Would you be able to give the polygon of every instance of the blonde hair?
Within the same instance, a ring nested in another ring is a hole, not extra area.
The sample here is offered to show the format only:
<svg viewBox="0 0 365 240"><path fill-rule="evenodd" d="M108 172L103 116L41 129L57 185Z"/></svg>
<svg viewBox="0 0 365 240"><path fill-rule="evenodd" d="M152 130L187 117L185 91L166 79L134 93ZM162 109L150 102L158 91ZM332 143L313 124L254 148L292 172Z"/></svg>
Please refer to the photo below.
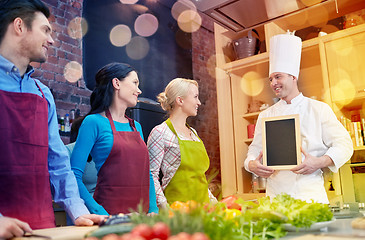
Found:
<svg viewBox="0 0 365 240"><path fill-rule="evenodd" d="M185 97L187 94L189 90L189 86L192 84L198 87L198 83L194 80L182 78L175 78L166 86L165 91L160 93L157 97L158 102L160 103L162 108L169 113L173 110L175 103L176 98L179 97Z"/></svg>

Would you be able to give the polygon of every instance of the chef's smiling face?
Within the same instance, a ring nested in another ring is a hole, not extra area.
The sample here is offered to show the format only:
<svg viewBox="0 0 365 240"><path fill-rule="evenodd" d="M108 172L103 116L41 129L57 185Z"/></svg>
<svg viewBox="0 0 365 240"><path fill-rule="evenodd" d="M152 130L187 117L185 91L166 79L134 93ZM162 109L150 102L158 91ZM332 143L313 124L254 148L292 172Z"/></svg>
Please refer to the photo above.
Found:
<svg viewBox="0 0 365 240"><path fill-rule="evenodd" d="M279 72L275 72L269 75L270 86L277 97L284 100L288 102L290 102L290 100L296 96L296 92L297 88L296 81L297 81L295 77L291 75L284 73Z"/></svg>
<svg viewBox="0 0 365 240"><path fill-rule="evenodd" d="M25 25L24 35L20 42L21 46L22 55L28 58L30 62L46 62L48 54L47 53L48 49L54 42L54 41L51 35L52 29L48 20L42 13L36 12L32 23L30 28L26 28Z"/></svg>

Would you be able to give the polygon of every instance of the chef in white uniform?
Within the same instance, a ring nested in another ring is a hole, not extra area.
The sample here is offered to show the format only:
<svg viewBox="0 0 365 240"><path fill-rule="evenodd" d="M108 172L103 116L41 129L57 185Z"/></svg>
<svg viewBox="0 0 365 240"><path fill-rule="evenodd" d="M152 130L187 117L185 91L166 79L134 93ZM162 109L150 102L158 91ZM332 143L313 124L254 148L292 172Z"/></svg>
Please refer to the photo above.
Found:
<svg viewBox="0 0 365 240"><path fill-rule="evenodd" d="M293 34L289 33L273 36L270 40L270 56L269 83L273 91L280 100L272 106L260 113L257 122L253 141L249 147L247 157L244 162L244 166L246 170L261 177L267 178L266 195L272 197L285 192L295 198L304 200L308 202L313 201L323 203L329 203L324 186L323 169L328 168L333 172L337 172L340 167L352 157L353 149L353 145L350 137L347 131L337 119L333 111L327 104L304 96L298 89L298 80L302 46L301 39ZM275 171L269 167L262 165L262 136L261 119L265 117L271 117L298 114L300 117L300 125L302 152L302 163L290 170L285 170Z"/></svg>

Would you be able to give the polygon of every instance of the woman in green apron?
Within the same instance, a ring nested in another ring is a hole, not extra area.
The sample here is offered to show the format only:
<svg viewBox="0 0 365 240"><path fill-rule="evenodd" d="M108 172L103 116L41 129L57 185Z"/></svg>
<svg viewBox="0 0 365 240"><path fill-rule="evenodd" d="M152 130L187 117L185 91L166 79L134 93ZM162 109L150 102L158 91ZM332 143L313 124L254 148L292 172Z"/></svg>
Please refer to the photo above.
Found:
<svg viewBox="0 0 365 240"><path fill-rule="evenodd" d="M150 157L150 169L154 179L157 198L157 203L159 207L165 207L175 201L180 201L185 202L189 200L193 200L201 203L210 201L215 202L217 201L208 189L208 185L205 174L209 167L209 158L203 143L197 134L197 132L186 123L188 117L197 115L198 108L201 104L199 97L198 85L196 81L182 78L176 78L169 83L164 92L160 93L157 98L164 110L168 112L169 118L164 122L153 129L150 134L147 145ZM160 182L160 171L162 174L162 178Z"/></svg>

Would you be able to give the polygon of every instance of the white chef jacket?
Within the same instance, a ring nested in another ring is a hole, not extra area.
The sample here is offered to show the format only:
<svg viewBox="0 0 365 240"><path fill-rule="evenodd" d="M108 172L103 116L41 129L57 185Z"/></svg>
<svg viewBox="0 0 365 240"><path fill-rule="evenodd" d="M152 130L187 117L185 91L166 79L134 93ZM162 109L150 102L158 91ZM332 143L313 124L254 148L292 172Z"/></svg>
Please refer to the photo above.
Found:
<svg viewBox="0 0 365 240"><path fill-rule="evenodd" d="M248 168L249 161L256 159L262 150L262 123L261 119L265 117L272 117L296 114L300 115L300 124L301 142L303 150L313 156L319 157L327 154L334 161L334 165L328 168L333 172L337 172L342 165L349 160L353 153L353 145L349 133L337 119L331 108L325 103L305 97L301 93L293 99L289 105L285 100L281 100L274 105L259 114L255 130L253 141L249 147L246 159L244 163L245 169L250 172ZM295 198L304 200L309 202L312 200L323 203L329 203L324 186L323 171L320 169L311 174L304 175L300 174L296 174L289 170L285 170L275 171L274 174L267 179L266 191L266 195L270 197L274 197L278 194L285 192ZM302 159L304 162L304 156L302 153Z"/></svg>

